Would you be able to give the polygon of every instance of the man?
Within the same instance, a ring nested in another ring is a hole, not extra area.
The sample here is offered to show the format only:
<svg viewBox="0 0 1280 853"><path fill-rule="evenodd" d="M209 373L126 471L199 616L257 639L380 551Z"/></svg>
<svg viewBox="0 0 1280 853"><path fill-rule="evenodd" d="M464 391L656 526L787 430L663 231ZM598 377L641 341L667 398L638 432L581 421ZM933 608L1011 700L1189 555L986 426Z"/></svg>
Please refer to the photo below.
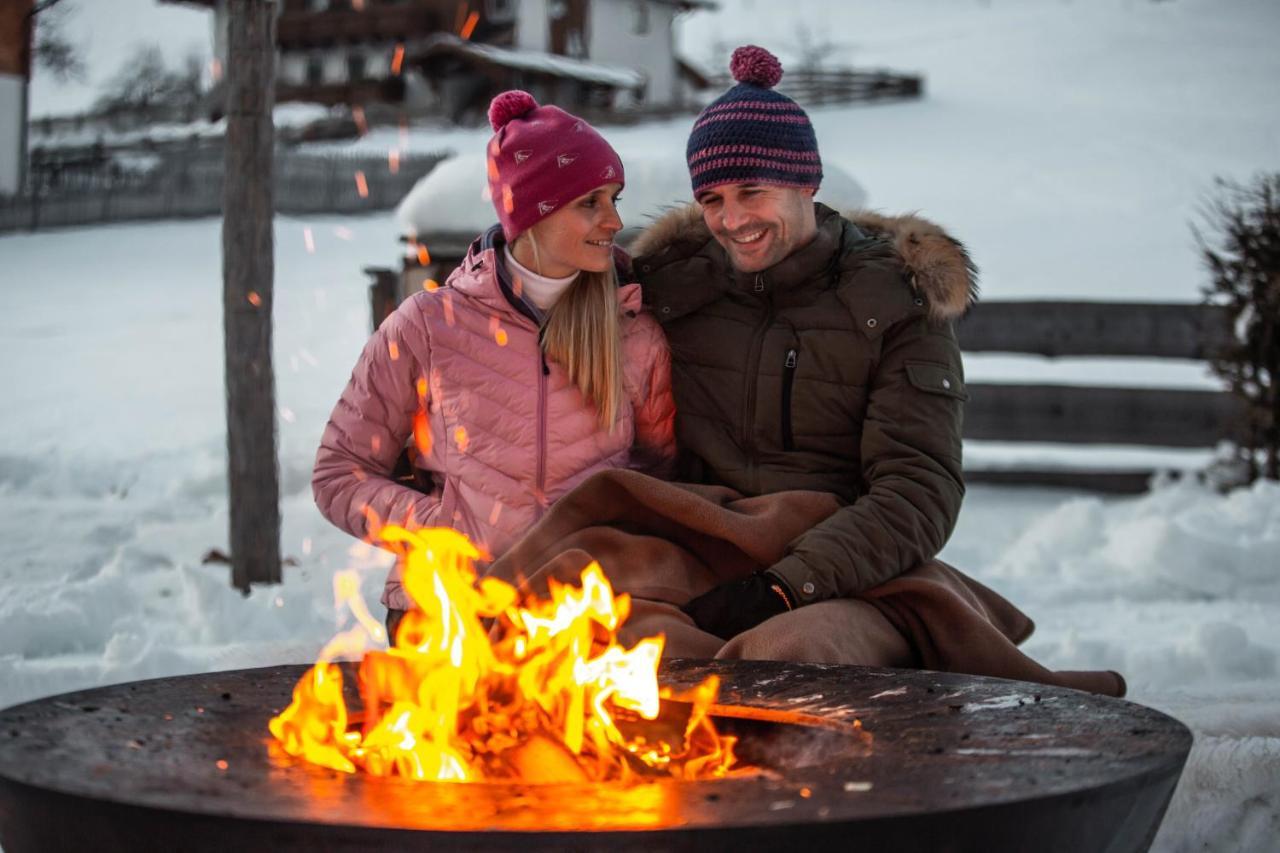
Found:
<svg viewBox="0 0 1280 853"><path fill-rule="evenodd" d="M696 206L670 213L647 230L633 246L634 264L648 303L670 340L683 480L724 485L749 496L801 489L828 492L840 498L841 509L791 542L786 556L763 572L713 588L684 607L699 628L729 641L720 656L909 666L913 651L878 609L853 597L932 560L953 530L964 492L961 471L961 420L965 393L960 354L951 323L975 298L974 270L961 246L922 220L869 218L860 225L813 200L823 175L815 135L803 108L772 88L782 76L778 60L758 46L735 50L731 68L739 83L700 113L688 141L687 154Z"/></svg>

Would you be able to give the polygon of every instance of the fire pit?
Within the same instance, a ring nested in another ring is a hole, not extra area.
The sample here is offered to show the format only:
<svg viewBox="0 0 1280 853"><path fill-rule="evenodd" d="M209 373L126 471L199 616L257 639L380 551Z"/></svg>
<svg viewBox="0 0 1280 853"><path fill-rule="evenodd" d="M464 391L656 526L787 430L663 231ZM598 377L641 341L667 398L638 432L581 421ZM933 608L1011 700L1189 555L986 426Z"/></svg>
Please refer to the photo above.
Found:
<svg viewBox="0 0 1280 853"><path fill-rule="evenodd" d="M663 664L663 683L684 690L713 673L723 680L718 705L712 709L717 727L739 737L740 758L762 769L755 776L692 782L667 779L629 784L426 783L337 772L286 755L266 732L267 720L286 706L304 667L288 666L146 681L57 696L0 711L0 843L7 853L60 850L528 850L777 849L783 847L942 850L1137 851L1149 847L1192 744L1189 730L1164 714L1126 702L1021 682L929 672L757 662L674 661Z"/></svg>

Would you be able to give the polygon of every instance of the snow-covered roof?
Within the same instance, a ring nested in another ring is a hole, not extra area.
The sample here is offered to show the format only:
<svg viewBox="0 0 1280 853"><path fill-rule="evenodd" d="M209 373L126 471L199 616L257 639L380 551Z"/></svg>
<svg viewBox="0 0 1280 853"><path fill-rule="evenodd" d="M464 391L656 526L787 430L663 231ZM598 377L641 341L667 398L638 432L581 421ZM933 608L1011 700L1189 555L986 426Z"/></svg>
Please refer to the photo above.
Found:
<svg viewBox="0 0 1280 853"><path fill-rule="evenodd" d="M603 64L537 51L513 49L467 41L451 34L441 34L430 38L420 47L413 51L413 59L424 59L437 54L456 54L500 66L628 89L638 89L645 84L644 74L630 68Z"/></svg>
<svg viewBox="0 0 1280 853"><path fill-rule="evenodd" d="M405 232L418 235L428 242L431 234L477 234L496 222L496 214L487 194L487 168L484 153L478 152L456 156L441 163L414 186L397 208L397 219ZM660 152L620 147L619 152L624 164L627 181L618 210L626 227L643 226L669 208L688 203L692 200L688 171L682 149ZM847 209L865 206L866 192L850 174L834 164L824 164L824 178L817 199L837 209Z"/></svg>

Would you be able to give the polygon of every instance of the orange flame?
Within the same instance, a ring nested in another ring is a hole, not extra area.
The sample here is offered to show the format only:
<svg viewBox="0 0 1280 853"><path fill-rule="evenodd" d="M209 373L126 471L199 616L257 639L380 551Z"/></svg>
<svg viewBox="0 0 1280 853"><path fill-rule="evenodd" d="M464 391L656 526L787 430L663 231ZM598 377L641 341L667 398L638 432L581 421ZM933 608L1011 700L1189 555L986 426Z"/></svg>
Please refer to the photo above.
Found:
<svg viewBox="0 0 1280 853"><path fill-rule="evenodd" d="M395 48L391 65L391 73L394 75L399 75L402 69L405 52L405 45L402 43L398 43Z"/></svg>
<svg viewBox="0 0 1280 853"><path fill-rule="evenodd" d="M723 777L734 766L734 738L718 735L707 714L720 686L714 675L682 696L658 685L657 674L664 638L646 638L628 650L617 642L616 633L630 612L630 596L615 594L599 565L593 562L581 572L579 586L550 581L546 598L521 599L514 587L494 578L477 578L473 562L482 555L462 534L444 528L413 531L389 524L374 534L403 559L403 586L418 608L407 612L389 649L365 652L358 671L363 723L357 728L343 698L342 670L333 662L382 632L360 603L357 574L348 572L335 581L335 595L356 613L357 626L333 639L295 687L292 704L268 724L271 732L288 753L336 770L431 781L629 781L641 776L665 775L683 779Z"/></svg>
<svg viewBox="0 0 1280 853"><path fill-rule="evenodd" d="M355 179L357 191L361 198L367 198L369 194L368 184L364 172L358 169L355 173Z"/></svg>

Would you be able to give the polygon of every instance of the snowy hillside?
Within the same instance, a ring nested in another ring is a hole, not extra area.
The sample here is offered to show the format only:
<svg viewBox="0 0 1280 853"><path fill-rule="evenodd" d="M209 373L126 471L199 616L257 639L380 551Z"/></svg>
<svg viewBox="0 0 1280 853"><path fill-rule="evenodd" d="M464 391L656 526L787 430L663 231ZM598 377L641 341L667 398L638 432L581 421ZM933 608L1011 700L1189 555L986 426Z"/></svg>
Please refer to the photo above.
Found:
<svg viewBox="0 0 1280 853"><path fill-rule="evenodd" d="M0 236L0 574L0 706L70 689L150 676L310 660L335 628L330 587L333 570L356 564L374 611L386 560L327 525L310 502L309 471L320 430L369 331L363 266L397 263L399 226L387 213L358 219L276 220L276 348L285 553L297 560L281 587L257 590L247 600L229 588L227 567L200 563L205 550L226 546L219 222L209 220ZM1203 280L1187 226L1213 177L1280 168L1280 5L1272 0L860 0L846 4L723 0L720 13L688 15L682 33L685 54L704 64L719 42L755 41L787 53L798 18L847 47L856 63L923 72L929 94L919 103L813 110L824 158L848 171L882 210L920 209L967 242L983 269L984 295L1189 301ZM1155 848L1160 851L1272 851L1280 849L1280 574L1280 488L1270 485L1222 497L1189 485L1163 485L1141 498L1113 499L1063 492L973 487L944 557L1008 595L1040 624L1025 648L1049 667L1115 667L1129 678L1132 699L1173 713L1194 729L1197 744ZM969 360L970 377L1094 382L1104 372L1156 386L1212 385L1199 365L984 358ZM180 32L177 14L203 34L205 14L136 0L66 0L82 7L82 24L112 7L135 13L128 33L103 25L95 37L93 74L108 75L136 31ZM646 126L605 130L622 148L682 151L688 118ZM478 151L481 131L418 129L408 135L412 148ZM400 145L399 134L376 132L352 146L384 150ZM997 445L969 451L1005 459L1012 449Z"/></svg>

